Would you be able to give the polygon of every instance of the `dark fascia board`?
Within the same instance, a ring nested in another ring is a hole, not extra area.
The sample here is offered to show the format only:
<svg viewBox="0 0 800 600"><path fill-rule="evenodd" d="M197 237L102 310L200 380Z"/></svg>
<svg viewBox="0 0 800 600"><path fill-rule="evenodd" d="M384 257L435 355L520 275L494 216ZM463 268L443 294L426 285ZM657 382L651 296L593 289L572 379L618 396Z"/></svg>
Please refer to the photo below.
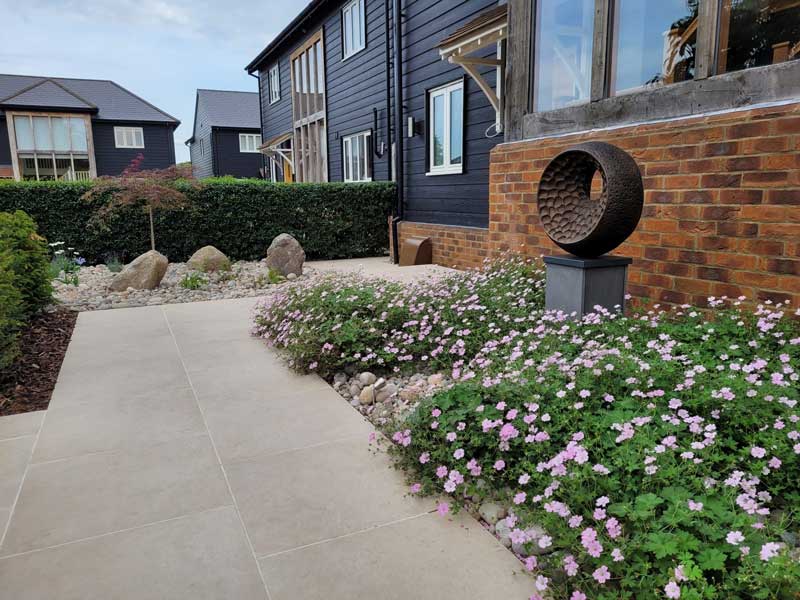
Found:
<svg viewBox="0 0 800 600"><path fill-rule="evenodd" d="M245 132L250 133L248 132L260 133L260 127L246 127L224 126L212 126L211 128L212 130L227 131L238 131Z"/></svg>
<svg viewBox="0 0 800 600"><path fill-rule="evenodd" d="M751 105L774 102L800 100L800 59L788 62L736 71L698 80L687 81L612 97L589 103L540 113L529 113L524 116L523 137L514 139L506 138L507 142L518 141L604 128L680 118L687 118L732 109L746 109Z"/></svg>
<svg viewBox="0 0 800 600"><path fill-rule="evenodd" d="M54 106L40 105L42 106L28 104L24 105L15 105L12 103L0 103L0 110L7 111L42 112L74 113L97 114L98 110L96 107L76 108L52 107Z"/></svg>
<svg viewBox="0 0 800 600"><path fill-rule="evenodd" d="M328 1L326 0L312 0L260 53L244 68L249 73L255 72L260 64L265 61L268 57L301 27L307 19Z"/></svg>

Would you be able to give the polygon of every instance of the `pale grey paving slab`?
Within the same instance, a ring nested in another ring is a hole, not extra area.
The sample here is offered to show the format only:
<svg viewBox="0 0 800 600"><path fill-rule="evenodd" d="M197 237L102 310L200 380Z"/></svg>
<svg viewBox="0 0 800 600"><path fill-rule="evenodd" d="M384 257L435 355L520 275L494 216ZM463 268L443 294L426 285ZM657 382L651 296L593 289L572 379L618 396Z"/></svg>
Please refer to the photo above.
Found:
<svg viewBox="0 0 800 600"><path fill-rule="evenodd" d="M26 469L30 460L33 447L36 439L35 435L13 438L8 440L0 441L0 508L12 508ZM0 535L2 535L2 529L0 529Z"/></svg>
<svg viewBox="0 0 800 600"><path fill-rule="evenodd" d="M317 600L375 598L383 600L526 600L536 591L531 577L525 573L519 561L472 518L464 514L448 519L433 513L342 538L265 558L260 563L272 600Z"/></svg>
<svg viewBox="0 0 800 600"><path fill-rule="evenodd" d="M242 388L241 382L234 382L230 387L216 394L208 393L202 386L198 390L198 397L204 412L209 429L224 464L261 454L269 454L357 436L365 445L372 427L335 392L329 387L297 392L275 390L265 383L257 389Z"/></svg>
<svg viewBox="0 0 800 600"><path fill-rule="evenodd" d="M0 560L0 596L12 600L185 600L266 600L266 593L234 508L229 507L210 511L123 532Z"/></svg>
<svg viewBox="0 0 800 600"><path fill-rule="evenodd" d="M79 403L57 403L50 408L39 438L34 457L34 462L39 462L97 452L142 448L159 444L187 436L194 436L207 432L193 392L186 381L183 386L156 390L141 394L109 395L103 402Z"/></svg>
<svg viewBox="0 0 800 600"><path fill-rule="evenodd" d="M433 502L409 497L401 475L390 467L385 454L371 452L365 437L273 455L263 456L225 466L231 486L257 556L261 556L351 533L421 513L433 508Z"/></svg>
<svg viewBox="0 0 800 600"><path fill-rule="evenodd" d="M33 435L37 433L42 422L45 412L43 410L0 417L0 440L3 440L28 435Z"/></svg>
<svg viewBox="0 0 800 600"><path fill-rule="evenodd" d="M154 522L232 503L231 497L208 436L204 434L143 449L87 455L30 466L0 554L2 556L50 546Z"/></svg>

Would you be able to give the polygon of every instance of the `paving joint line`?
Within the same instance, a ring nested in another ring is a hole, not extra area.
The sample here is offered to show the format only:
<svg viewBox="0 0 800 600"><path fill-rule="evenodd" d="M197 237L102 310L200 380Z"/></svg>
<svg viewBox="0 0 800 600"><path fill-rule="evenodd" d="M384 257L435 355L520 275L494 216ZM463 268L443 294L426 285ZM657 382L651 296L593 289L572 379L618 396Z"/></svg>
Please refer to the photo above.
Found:
<svg viewBox="0 0 800 600"><path fill-rule="evenodd" d="M167 312L162 305L161 312L165 322L172 338L179 359L190 387L205 428L216 457L232 501L242 529L254 560L266 594L267 600L271 600L271 596L267 582L265 578L251 539L246 527L237 502L231 486L229 478L213 437L209 428L205 413L202 407L176 338L172 329Z"/></svg>

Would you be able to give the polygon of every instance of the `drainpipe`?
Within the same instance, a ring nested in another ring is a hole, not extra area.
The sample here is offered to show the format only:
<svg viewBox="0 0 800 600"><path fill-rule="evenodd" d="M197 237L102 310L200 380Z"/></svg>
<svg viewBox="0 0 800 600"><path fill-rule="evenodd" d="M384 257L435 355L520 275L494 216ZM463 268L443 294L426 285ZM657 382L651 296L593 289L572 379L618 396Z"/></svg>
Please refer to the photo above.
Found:
<svg viewBox="0 0 800 600"><path fill-rule="evenodd" d="M402 13L401 0L393 0L394 40L394 74L395 160L396 187L397 191L395 215L392 220L392 239L395 263L399 263L400 254L398 224L404 217L404 156L402 70Z"/></svg>
<svg viewBox="0 0 800 600"><path fill-rule="evenodd" d="M260 75L255 75L251 72L247 71L248 75L256 79L258 83L259 111L260 133L263 136L262 106L262 91L260 83ZM266 179L266 162L264 153L259 152L262 165L262 169L261 169L264 174L262 178Z"/></svg>

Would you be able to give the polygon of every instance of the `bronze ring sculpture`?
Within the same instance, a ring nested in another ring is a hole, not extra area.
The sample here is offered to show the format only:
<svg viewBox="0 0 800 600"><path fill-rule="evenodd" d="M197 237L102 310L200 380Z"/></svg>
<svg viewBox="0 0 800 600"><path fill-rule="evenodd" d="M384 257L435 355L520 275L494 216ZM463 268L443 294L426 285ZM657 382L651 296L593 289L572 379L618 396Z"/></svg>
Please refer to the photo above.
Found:
<svg viewBox="0 0 800 600"><path fill-rule="evenodd" d="M624 242L634 231L641 216L643 204L643 184L639 169L633 158L620 148L604 142L586 142L567 149L555 157L544 170L539 185L537 201L540 220L548 236L560 247L570 253L583 258L594 258L609 252ZM592 179L597 171L602 176L603 186L601 195L596 199L591 198Z"/></svg>

